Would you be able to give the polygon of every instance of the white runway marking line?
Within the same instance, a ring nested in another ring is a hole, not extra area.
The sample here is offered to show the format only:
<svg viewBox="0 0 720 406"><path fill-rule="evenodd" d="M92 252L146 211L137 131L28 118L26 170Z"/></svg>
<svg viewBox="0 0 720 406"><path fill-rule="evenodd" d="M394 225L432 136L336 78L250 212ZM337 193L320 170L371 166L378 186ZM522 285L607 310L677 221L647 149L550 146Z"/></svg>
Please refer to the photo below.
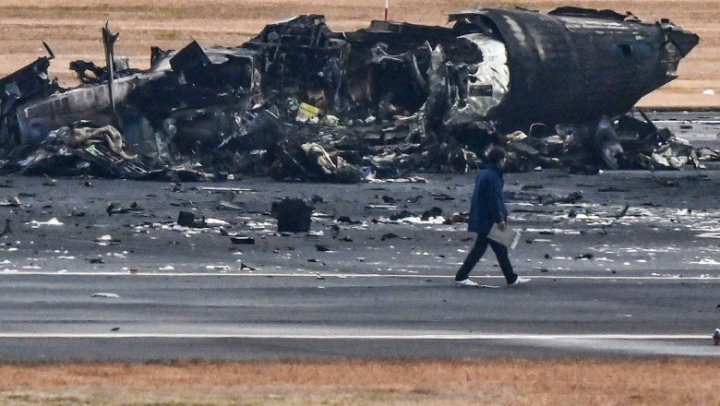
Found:
<svg viewBox="0 0 720 406"><path fill-rule="evenodd" d="M379 278L412 279L425 279L432 278L445 279L454 278L454 273L442 274L361 274L339 273L241 273L167 272L149 273L95 272L18 272L0 273L0 277L29 276L51 276L64 277L91 276L142 277L233 277L294 278L314 278L318 277L344 279ZM531 279L544 280L633 280L664 281L668 280L677 281L720 281L720 276L685 276L681 277L671 276L616 276L544 275L533 276L523 275ZM472 277L477 280L496 279L503 279L504 276L478 275Z"/></svg>
<svg viewBox="0 0 720 406"><path fill-rule="evenodd" d="M720 120L691 120L693 119L685 120L679 119L677 120L651 120L655 124L682 124L686 123L695 124L720 124Z"/></svg>
<svg viewBox="0 0 720 406"><path fill-rule="evenodd" d="M522 341L526 340L545 341L585 340L598 341L665 341L710 340L712 335L706 334L576 334L399 334L395 335L389 334L349 334L327 335L303 334L239 334L159 333L18 333L0 333L0 339L131 339L135 338L162 339L272 339L305 340L396 340L404 341L423 340L445 341L460 340L476 340L481 341L504 340Z"/></svg>

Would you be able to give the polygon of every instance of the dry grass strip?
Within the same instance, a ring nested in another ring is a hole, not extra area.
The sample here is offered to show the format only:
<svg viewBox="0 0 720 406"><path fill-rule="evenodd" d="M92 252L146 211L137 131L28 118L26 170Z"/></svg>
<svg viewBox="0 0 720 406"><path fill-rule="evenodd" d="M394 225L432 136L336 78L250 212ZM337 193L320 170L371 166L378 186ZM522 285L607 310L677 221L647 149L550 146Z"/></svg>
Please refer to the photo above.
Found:
<svg viewBox="0 0 720 406"><path fill-rule="evenodd" d="M194 363L142 364L0 365L0 405L299 405L312 404L335 405L446 405L450 404L545 405L579 404L586 405L720 405L720 361L675 359L661 360L596 361L578 360L548 361L504 360L444 361L365 361Z"/></svg>

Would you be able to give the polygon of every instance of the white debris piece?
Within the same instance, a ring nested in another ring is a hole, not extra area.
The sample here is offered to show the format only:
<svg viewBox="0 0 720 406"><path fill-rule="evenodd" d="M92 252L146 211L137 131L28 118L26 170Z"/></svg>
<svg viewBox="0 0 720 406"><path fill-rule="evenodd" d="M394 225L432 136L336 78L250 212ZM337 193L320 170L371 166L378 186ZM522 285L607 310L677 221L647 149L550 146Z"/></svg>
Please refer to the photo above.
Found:
<svg viewBox="0 0 720 406"><path fill-rule="evenodd" d="M44 222L35 220L30 221L29 224L30 224L32 228L38 228L42 226L62 226L65 224L61 222L56 218L54 217L49 220Z"/></svg>
<svg viewBox="0 0 720 406"><path fill-rule="evenodd" d="M207 270L216 271L221 271L226 272L232 270L232 269L230 266L226 265L207 265L206 268Z"/></svg>
<svg viewBox="0 0 720 406"><path fill-rule="evenodd" d="M218 219L210 218L206 218L204 223L208 226L212 227L219 226L230 226L230 223L226 221Z"/></svg>
<svg viewBox="0 0 720 406"><path fill-rule="evenodd" d="M692 264L703 265L720 265L720 262L714 259L710 258L701 258L701 259L694 261L689 262Z"/></svg>
<svg viewBox="0 0 720 406"><path fill-rule="evenodd" d="M107 299L114 298L119 298L121 297L117 294L108 292L100 292L92 294L92 297L97 298L109 298Z"/></svg>

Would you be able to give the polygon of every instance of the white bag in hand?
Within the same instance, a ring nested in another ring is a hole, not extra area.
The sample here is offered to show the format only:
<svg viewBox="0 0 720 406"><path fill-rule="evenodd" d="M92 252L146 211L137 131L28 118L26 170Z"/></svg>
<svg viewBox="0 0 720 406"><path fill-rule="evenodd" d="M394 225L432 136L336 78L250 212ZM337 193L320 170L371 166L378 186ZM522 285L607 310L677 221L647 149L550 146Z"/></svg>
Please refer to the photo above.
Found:
<svg viewBox="0 0 720 406"><path fill-rule="evenodd" d="M494 223L487 237L511 249L515 249L519 241L521 234L520 230L512 229L506 226L503 231L500 229L497 223Z"/></svg>

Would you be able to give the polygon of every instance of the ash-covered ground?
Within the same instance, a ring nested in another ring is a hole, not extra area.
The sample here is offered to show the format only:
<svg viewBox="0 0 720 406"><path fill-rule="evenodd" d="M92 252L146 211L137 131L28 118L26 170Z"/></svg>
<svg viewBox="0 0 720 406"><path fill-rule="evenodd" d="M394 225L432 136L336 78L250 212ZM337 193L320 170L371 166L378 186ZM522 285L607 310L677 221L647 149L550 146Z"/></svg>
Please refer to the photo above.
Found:
<svg viewBox="0 0 720 406"><path fill-rule="evenodd" d="M181 183L141 182L95 179L55 179L13 176L4 178L1 189L10 206L15 196L21 205L3 208L3 217L10 220L10 231L3 236L3 272L182 272L252 272L269 273L300 272L338 273L451 274L464 257L472 235L466 232L462 214L468 211L474 175L420 175L427 179L427 183L368 183L357 185L282 183L256 178L216 183ZM716 169L677 171L606 171L598 175L571 175L559 170L506 174L506 195L512 214L512 226L523 230L521 245L512 253L517 269L525 275L609 274L628 275L713 275L720 266L719 245L720 229L716 195L720 174ZM310 234L278 233L270 204L285 197L300 197L315 207ZM716 146L715 124L711 122L674 131L698 145ZM222 222L202 228L185 228L175 224L180 210ZM497 275L492 256L476 274ZM234 244L231 237L253 237L255 244ZM669 117L685 117L680 112Z"/></svg>

